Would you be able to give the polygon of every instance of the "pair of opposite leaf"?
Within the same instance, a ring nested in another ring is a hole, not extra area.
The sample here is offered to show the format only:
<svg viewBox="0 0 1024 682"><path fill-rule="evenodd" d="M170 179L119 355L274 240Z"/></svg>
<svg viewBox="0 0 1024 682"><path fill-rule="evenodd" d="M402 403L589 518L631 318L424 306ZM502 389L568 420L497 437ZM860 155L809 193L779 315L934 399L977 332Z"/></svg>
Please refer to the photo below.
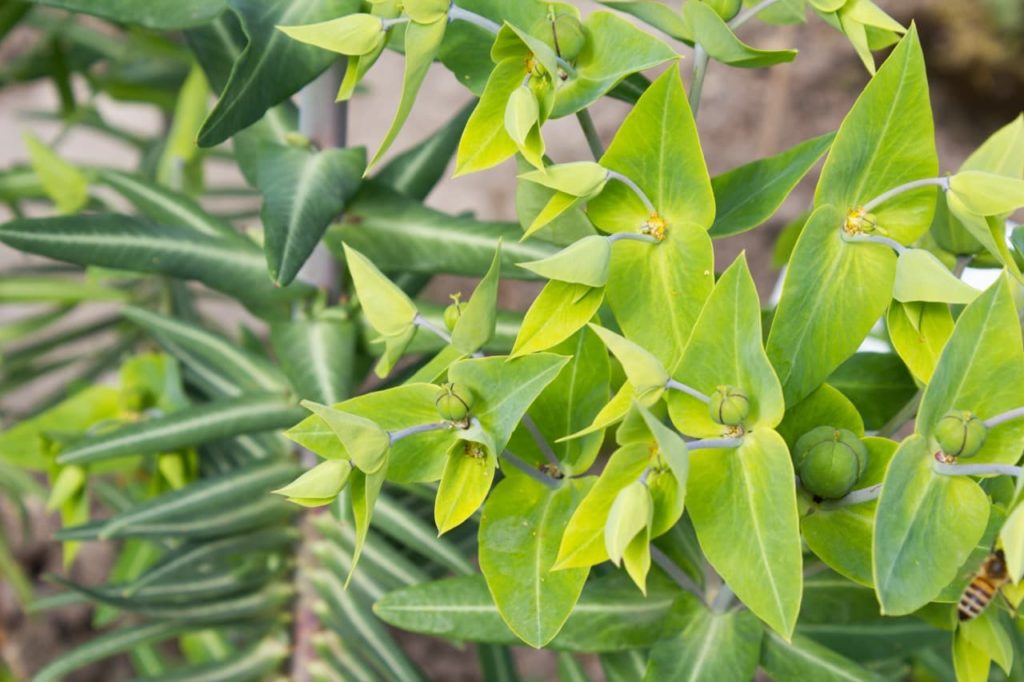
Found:
<svg viewBox="0 0 1024 682"><path fill-rule="evenodd" d="M416 332L420 318L417 307L408 295L377 269L375 265L361 253L345 244L344 249L352 280L364 315L385 345L385 349L375 369L378 376L385 377L402 356ZM467 303L459 306L459 314L451 333L451 344L460 354L469 355L477 352L493 337L496 327L497 298L501 248L500 242L490 267Z"/></svg>

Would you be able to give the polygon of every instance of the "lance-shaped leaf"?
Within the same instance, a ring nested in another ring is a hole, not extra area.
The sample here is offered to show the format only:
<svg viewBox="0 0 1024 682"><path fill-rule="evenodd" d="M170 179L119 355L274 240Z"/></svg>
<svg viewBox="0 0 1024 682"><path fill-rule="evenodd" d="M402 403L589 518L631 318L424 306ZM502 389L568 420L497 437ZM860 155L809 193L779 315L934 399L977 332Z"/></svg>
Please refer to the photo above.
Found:
<svg viewBox="0 0 1024 682"><path fill-rule="evenodd" d="M692 682L711 682L719 680L745 680L754 678L759 658L763 628L750 612L733 610L723 613L712 612L691 595L685 595L682 599L687 603L689 618L684 629L674 636L661 642L652 649L645 677L645 682L656 682L660 680L688 680Z"/></svg>
<svg viewBox="0 0 1024 682"><path fill-rule="evenodd" d="M273 286L266 277L265 265L256 247L244 248L235 240L200 235L191 229L159 226L130 217L110 214L92 214L61 217L15 220L0 226L0 241L20 250L83 265L100 266L137 272L158 273L180 278L198 280L210 287L235 296L251 309L261 313L273 313L277 305L309 291L308 287L297 285L282 289Z"/></svg>
<svg viewBox="0 0 1024 682"><path fill-rule="evenodd" d="M1002 218L994 216L981 216L969 210L963 203L959 196L952 192L946 192L946 205L952 217L956 219L966 229L968 233L1017 278L1020 279L1020 269L1006 242L1006 223Z"/></svg>
<svg viewBox="0 0 1024 682"><path fill-rule="evenodd" d="M401 289L380 272L372 262L360 253L346 244L344 248L346 257L363 313L377 332L386 337L403 333L411 326L418 312L414 303Z"/></svg>
<svg viewBox="0 0 1024 682"><path fill-rule="evenodd" d="M302 418L302 410L281 396L256 394L201 404L184 410L134 423L112 431L86 437L64 451L57 460L61 463L87 463L129 455L152 454L177 450L187 447L234 436L286 427Z"/></svg>
<svg viewBox="0 0 1024 682"><path fill-rule="evenodd" d="M493 69L478 103L468 121L459 144L456 162L455 177L495 166L515 154L518 147L504 126L505 113L509 97L521 84L527 72L522 59L510 58L499 63Z"/></svg>
<svg viewBox="0 0 1024 682"><path fill-rule="evenodd" d="M668 35L681 41L692 42L693 33L683 14L675 9L658 0L598 0L601 4L632 15Z"/></svg>
<svg viewBox="0 0 1024 682"><path fill-rule="evenodd" d="M894 44L907 29L890 17L870 0L848 0L844 3L838 3L833 0L823 0L815 4L815 8L824 20L838 30L845 34L870 74L875 75L875 65L872 52Z"/></svg>
<svg viewBox="0 0 1024 682"><path fill-rule="evenodd" d="M441 388L433 384L415 383L367 393L331 406L337 410L368 419L390 432L440 421L435 404ZM445 462L445 455L456 437L452 430L444 429L420 433L397 440L390 448L387 467L389 480L401 483L435 481L441 477ZM284 435L324 458L335 459L348 457L334 432L318 415L309 415Z"/></svg>
<svg viewBox="0 0 1024 682"><path fill-rule="evenodd" d="M969 170L959 172L949 178L949 191L955 194L965 208L972 213L981 216L991 216L1011 213L1024 205L1024 180L982 171Z"/></svg>
<svg viewBox="0 0 1024 682"><path fill-rule="evenodd" d="M689 471L689 450L684 440L674 431L657 418L645 407L638 403L634 406L641 414L646 425L655 439L659 453L668 465L672 477L666 481L674 487L669 493L673 503L670 507L671 511L667 513L659 509L659 497L656 493L657 484L648 482L655 497L655 518L652 524L652 536L656 537L666 532L676 524L682 514Z"/></svg>
<svg viewBox="0 0 1024 682"><path fill-rule="evenodd" d="M833 205L843 212L853 209L897 186L913 180L935 177L938 171L933 124L923 57L916 29L911 29L858 98L837 132L815 193L815 206ZM911 243L929 227L935 203L935 191L930 186L919 189L904 193L882 204L873 212L875 222L891 237L902 243Z"/></svg>
<svg viewBox="0 0 1024 682"><path fill-rule="evenodd" d="M369 163L368 168L374 166L388 150L400 131L411 111L417 95L429 68L437 53L445 34L447 20L443 18L428 24L412 21L407 25L405 33L405 64L400 101L393 121L380 146Z"/></svg>
<svg viewBox="0 0 1024 682"><path fill-rule="evenodd" d="M967 284L950 272L936 256L927 250L911 248L901 252L897 260L893 290L893 297L896 301L905 302L913 301L967 304L973 301L981 292Z"/></svg>
<svg viewBox="0 0 1024 682"><path fill-rule="evenodd" d="M293 280L320 240L329 225L341 212L358 187L365 164L365 151L361 148L324 150L319 152L294 146L266 147L258 160L257 184L264 196L262 215L265 237L264 248L271 277L280 285L286 285Z"/></svg>
<svg viewBox="0 0 1024 682"><path fill-rule="evenodd" d="M491 340L494 335L496 327L496 317L501 259L501 242L499 241L494 257L488 270L474 291L470 299L460 310L460 315L452 331L452 345L458 350L466 354L475 353Z"/></svg>
<svg viewBox="0 0 1024 682"><path fill-rule="evenodd" d="M217 103L200 130L198 141L201 147L210 147L220 143L259 120L267 110L283 102L326 69L334 60L332 53L294 41L275 27L283 25L304 25L353 13L360 4L354 0L229 0L229 6L239 19L247 41L246 45L232 66L230 75Z"/></svg>
<svg viewBox="0 0 1024 682"><path fill-rule="evenodd" d="M802 558L793 467L786 444L778 434L769 429L758 429L746 434L738 449L691 451L687 506L702 548L711 564L744 604L782 636L788 638L792 635L800 605L802 590Z"/></svg>
<svg viewBox="0 0 1024 682"><path fill-rule="evenodd" d="M607 329L591 324L590 327L602 340L619 361L629 381L636 388L636 393L641 399L654 400L665 390L665 386L670 377L661 362L652 354L642 347Z"/></svg>
<svg viewBox="0 0 1024 682"><path fill-rule="evenodd" d="M829 385L837 389L852 402L861 415L867 430L879 430L904 407L915 396L918 387L899 356L892 353L858 352L840 366L829 378Z"/></svg>
<svg viewBox="0 0 1024 682"><path fill-rule="evenodd" d="M670 371L674 370L704 302L713 287L713 250L706 229L712 224L715 212L714 197L693 118L676 68L670 68L650 86L627 117L601 161L602 166L630 178L643 190L664 222L665 240L656 245L629 240L616 245L613 252L607 297L615 317L627 338L641 340ZM641 200L621 182L611 182L588 204L588 214L596 226L607 232L640 231L651 216Z"/></svg>
<svg viewBox="0 0 1024 682"><path fill-rule="evenodd" d="M299 319L276 323L271 328L271 338L274 350L299 397L306 398L325 404L332 404L340 402L351 394L354 380L353 362L356 352L356 331L352 321L343 317L338 310L329 310L313 319Z"/></svg>
<svg viewBox="0 0 1024 682"><path fill-rule="evenodd" d="M391 443L389 434L376 423L366 418L306 400L301 403L322 420L336 435L353 464L366 474L374 474L383 467Z"/></svg>
<svg viewBox="0 0 1024 682"><path fill-rule="evenodd" d="M524 84L513 91L509 98L505 111L504 124L507 132L525 159L531 164L538 168L543 168L544 160L545 145L540 129L542 123L540 108L537 98L529 84Z"/></svg>
<svg viewBox="0 0 1024 682"><path fill-rule="evenodd" d="M959 624L958 632L965 640L985 654L989 658L996 662L1005 673L1009 674L1013 666L1014 652L1015 648L1007 628L996 609L987 609L977 617Z"/></svg>
<svg viewBox="0 0 1024 682"><path fill-rule="evenodd" d="M761 664L764 669L773 679L814 680L824 682L880 682L882 678L864 667L807 637L798 635L788 642L775 633L768 630L764 635L761 657Z"/></svg>
<svg viewBox="0 0 1024 682"><path fill-rule="evenodd" d="M577 58L575 64L575 73L558 87L551 117L556 118L572 114L588 106L610 91L625 78L677 58L675 52L665 43L611 12L593 12L583 21L587 40L586 47Z"/></svg>
<svg viewBox="0 0 1024 682"><path fill-rule="evenodd" d="M445 17L448 11L450 4L447 0L404 0L403 7L406 13L414 21L420 23L429 23L440 20Z"/></svg>
<svg viewBox="0 0 1024 682"><path fill-rule="evenodd" d="M388 467L386 462L376 473L368 474L354 468L350 476L350 494L351 510L355 528L355 537L350 569L345 585L347 587L355 572L369 529L375 505L386 477Z"/></svg>
<svg viewBox="0 0 1024 682"><path fill-rule="evenodd" d="M653 515L653 504L646 484L638 480L634 480L618 492L610 508L604 529L605 548L610 560L617 565L621 564L623 554L634 538L650 525Z"/></svg>
<svg viewBox="0 0 1024 682"><path fill-rule="evenodd" d="M713 238L719 238L744 232L759 226L771 218L800 181L828 150L835 135L830 133L803 142L777 155L754 161L712 178L716 207L715 220L709 231Z"/></svg>
<svg viewBox="0 0 1024 682"><path fill-rule="evenodd" d="M341 54L355 56L368 54L383 44L387 37L381 17L369 14L357 13L313 24L288 26L283 25L276 27L291 38L303 43Z"/></svg>
<svg viewBox="0 0 1024 682"><path fill-rule="evenodd" d="M1000 540L1003 548L1010 577L1014 582L1019 582L1024 573L1024 504L1018 503L1006 520L1000 532Z"/></svg>
<svg viewBox="0 0 1024 682"><path fill-rule="evenodd" d="M985 531L990 506L988 498L976 482L965 476L951 476L934 473L932 466L933 457L925 437L915 434L902 443L889 466L878 503L873 544L873 578L882 613L888 615L901 615L913 612L934 599L946 585L950 583Z"/></svg>
<svg viewBox="0 0 1024 682"><path fill-rule="evenodd" d="M711 6L702 2L685 4L684 14L694 35L701 45L713 59L728 65L745 68L761 68L792 61L797 54L797 50L762 50L754 48L739 40L732 30Z"/></svg>
<svg viewBox="0 0 1024 682"><path fill-rule="evenodd" d="M528 172L520 175L520 179L535 183L575 197L589 197L601 191L608 180L608 171L598 163L592 162L573 162L550 166L546 168Z"/></svg>
<svg viewBox="0 0 1024 682"><path fill-rule="evenodd" d="M58 156L53 150L32 134L27 132L22 136L29 152L32 167L46 193L55 204L59 213L70 214L78 212L88 201L89 184L87 178L73 165Z"/></svg>
<svg viewBox="0 0 1024 682"><path fill-rule="evenodd" d="M524 476L510 473L493 491L484 507L479 534L480 566L501 616L512 631L528 645L539 648L551 641L562 628L579 599L589 570L585 568L552 570L558 548L560 531L588 489L588 481L573 480L553 490Z"/></svg>
<svg viewBox="0 0 1024 682"><path fill-rule="evenodd" d="M547 349L563 341L576 332L592 319L604 299L604 288L592 288L585 285L573 284L553 280L546 284L527 312L518 333L512 352L513 357Z"/></svg>
<svg viewBox="0 0 1024 682"><path fill-rule="evenodd" d="M550 280L554 280L596 288L603 287L608 279L611 260L612 245L607 236L601 235L592 235L583 238L559 252L542 260L520 263L519 266Z"/></svg>
<svg viewBox="0 0 1024 682"><path fill-rule="evenodd" d="M130 0L31 0L35 4L44 5L74 12L94 15L117 23L134 24L161 31L181 29L203 24L215 18L225 10L228 4L226 0L185 0L178 2L135 3Z"/></svg>
<svg viewBox="0 0 1024 682"><path fill-rule="evenodd" d="M486 445L468 440L462 440L455 442L449 451L445 467L437 492L434 511L435 523L439 534L443 534L463 523L480 508L491 489L497 464L497 458L493 450Z"/></svg>
<svg viewBox="0 0 1024 682"><path fill-rule="evenodd" d="M745 255L741 255L720 277L693 329L689 343L674 374L680 381L710 396L721 385L733 386L747 395L750 411L745 422L751 428L763 427L774 428L782 419L784 406L781 387L762 345L760 304L756 288L746 263ZM721 435L723 426L712 419L706 403L682 391L671 391L668 396L670 416L681 432L698 437L712 437Z"/></svg>
<svg viewBox="0 0 1024 682"><path fill-rule="evenodd" d="M470 415L480 421L483 429L492 440L495 453L503 450L516 426L541 391L558 375L568 358L548 353L540 353L514 359L497 356L462 360L453 364L448 371L449 380L469 391L473 398Z"/></svg>
<svg viewBox="0 0 1024 682"><path fill-rule="evenodd" d="M1022 402L1020 387L1024 381L1024 352L1012 294L1013 286L1005 274L962 312L925 392L916 421L916 431L926 437L932 436L937 425L948 410L968 410L986 419L1021 406ZM1012 464L1017 462L1024 439L1024 421L1016 419L989 429L982 447L972 461Z"/></svg>
<svg viewBox="0 0 1024 682"><path fill-rule="evenodd" d="M285 497L291 502L308 507L317 507L329 504L333 501L345 486L353 467L348 460L328 460L318 464L287 485L272 492Z"/></svg>
<svg viewBox="0 0 1024 682"><path fill-rule="evenodd" d="M938 303L904 303L894 302L890 307L886 317L887 330L893 347L915 378L922 383L928 383L947 341L953 330L954 324L948 305Z"/></svg>
<svg viewBox="0 0 1024 682"><path fill-rule="evenodd" d="M840 235L842 212L831 206L822 206L811 215L799 238L784 280L783 291L766 346L767 353L783 386L787 404L793 405L811 393L847 358L855 352L890 301L895 272L895 257L890 248L880 245L845 242ZM820 314L828 309L829 315Z"/></svg>

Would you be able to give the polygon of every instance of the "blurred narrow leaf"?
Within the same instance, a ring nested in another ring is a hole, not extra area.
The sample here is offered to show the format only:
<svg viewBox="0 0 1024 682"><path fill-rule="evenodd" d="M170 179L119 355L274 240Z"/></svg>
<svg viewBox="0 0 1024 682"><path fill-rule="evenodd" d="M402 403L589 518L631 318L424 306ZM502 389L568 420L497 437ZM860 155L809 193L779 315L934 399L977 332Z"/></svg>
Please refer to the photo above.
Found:
<svg viewBox="0 0 1024 682"><path fill-rule="evenodd" d="M90 14L119 23L134 24L157 30L174 30L202 24L214 18L226 9L228 0L178 0L174 2L160 1L139 3L132 0L28 0L40 5L45 5L74 12Z"/></svg>
<svg viewBox="0 0 1024 682"><path fill-rule="evenodd" d="M275 323L271 328L271 337L275 352L299 397L327 404L338 403L350 396L353 389L354 375L353 364L356 352L356 333L353 322L338 315L326 313L316 318Z"/></svg>
<svg viewBox="0 0 1024 682"><path fill-rule="evenodd" d="M86 205L88 199L88 180L75 166L62 159L49 147L29 132L22 135L29 152L32 166L42 186L61 214L74 214Z"/></svg>

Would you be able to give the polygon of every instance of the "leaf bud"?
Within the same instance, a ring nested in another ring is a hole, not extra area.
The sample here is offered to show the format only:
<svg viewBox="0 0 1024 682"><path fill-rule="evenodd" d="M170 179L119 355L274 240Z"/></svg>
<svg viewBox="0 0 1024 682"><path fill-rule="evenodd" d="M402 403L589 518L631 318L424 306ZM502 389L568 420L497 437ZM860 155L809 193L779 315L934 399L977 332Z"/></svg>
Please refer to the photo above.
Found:
<svg viewBox="0 0 1024 682"><path fill-rule="evenodd" d="M717 423L729 426L740 426L749 414L750 403L747 395L742 391L734 387L722 385L717 387L710 397L709 412L712 419Z"/></svg>
<svg viewBox="0 0 1024 682"><path fill-rule="evenodd" d="M825 499L838 499L850 492L866 468L868 456L867 449L857 435L850 431L829 426L820 426L806 433L797 441L795 449L795 460L797 472L805 489L817 497Z"/></svg>
<svg viewBox="0 0 1024 682"><path fill-rule="evenodd" d="M450 295L452 302L445 310L443 316L444 323L449 332L453 331L457 322L461 315L460 293Z"/></svg>
<svg viewBox="0 0 1024 682"><path fill-rule="evenodd" d="M934 436L944 454L950 457L959 458L970 458L977 454L985 442L987 429L983 421L970 411L962 410L951 410L941 417L935 429Z"/></svg>
<svg viewBox="0 0 1024 682"><path fill-rule="evenodd" d="M701 0L707 5L713 9L724 21L729 21L739 13L742 4L742 0Z"/></svg>
<svg viewBox="0 0 1024 682"><path fill-rule="evenodd" d="M441 418L447 421L460 424L467 424L473 397L466 389L453 383L449 383L442 386L439 394L435 402L436 407Z"/></svg>

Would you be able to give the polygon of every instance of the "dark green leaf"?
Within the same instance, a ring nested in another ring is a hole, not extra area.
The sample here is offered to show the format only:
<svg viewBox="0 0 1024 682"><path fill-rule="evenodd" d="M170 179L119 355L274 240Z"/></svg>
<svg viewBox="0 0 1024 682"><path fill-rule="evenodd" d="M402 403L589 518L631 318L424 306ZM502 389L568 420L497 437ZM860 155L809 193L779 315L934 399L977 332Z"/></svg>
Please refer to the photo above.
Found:
<svg viewBox="0 0 1024 682"><path fill-rule="evenodd" d="M28 0L37 4L50 6L69 11L90 14L119 23L134 24L157 30L171 30L191 27L206 23L224 11L228 5L227 0L149 0L141 3L136 0Z"/></svg>

